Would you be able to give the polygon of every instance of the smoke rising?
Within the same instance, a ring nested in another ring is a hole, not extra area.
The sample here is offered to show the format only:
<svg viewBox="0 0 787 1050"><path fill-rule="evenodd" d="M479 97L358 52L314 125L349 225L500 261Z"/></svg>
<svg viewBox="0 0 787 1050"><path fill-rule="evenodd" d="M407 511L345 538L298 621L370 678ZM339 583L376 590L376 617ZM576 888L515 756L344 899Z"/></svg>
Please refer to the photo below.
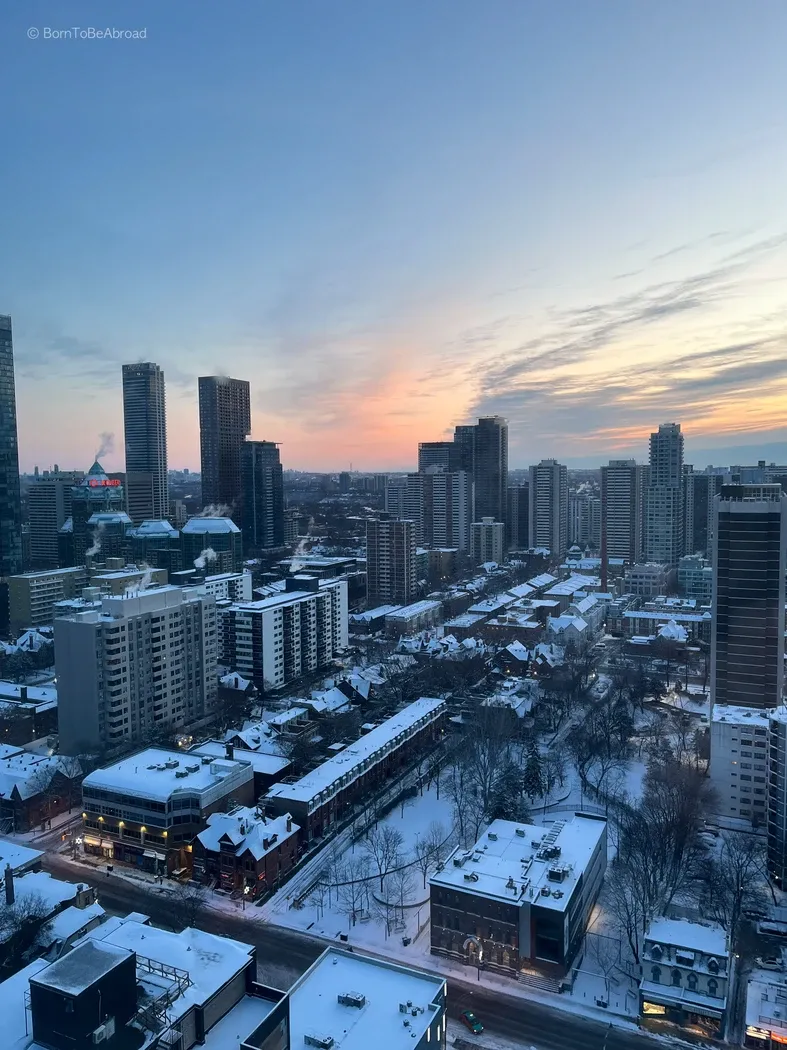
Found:
<svg viewBox="0 0 787 1050"><path fill-rule="evenodd" d="M196 517L202 518L211 517L230 517L232 513L232 509L230 506L222 504L210 504L204 508Z"/></svg>
<svg viewBox="0 0 787 1050"><path fill-rule="evenodd" d="M115 449L115 440L113 432L102 432L99 436L99 446L95 454L95 459L99 460L106 455L113 453Z"/></svg>
<svg viewBox="0 0 787 1050"><path fill-rule="evenodd" d="M212 548L205 548L194 561L194 567L200 570L205 569L208 564L217 560L218 556Z"/></svg>
<svg viewBox="0 0 787 1050"><path fill-rule="evenodd" d="M105 527L105 523L101 522L93 529L92 535L93 537L93 544L86 552L86 557L93 557L100 553L102 546L101 538Z"/></svg>

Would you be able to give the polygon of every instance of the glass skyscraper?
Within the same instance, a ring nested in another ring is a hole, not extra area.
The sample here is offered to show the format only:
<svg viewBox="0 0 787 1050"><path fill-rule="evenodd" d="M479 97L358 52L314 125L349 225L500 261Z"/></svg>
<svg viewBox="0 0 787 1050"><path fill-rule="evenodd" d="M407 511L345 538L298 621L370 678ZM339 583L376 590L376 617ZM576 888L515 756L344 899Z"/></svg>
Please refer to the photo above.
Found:
<svg viewBox="0 0 787 1050"><path fill-rule="evenodd" d="M22 572L22 545L21 534L22 518L20 488L12 330L11 316L0 315L0 578Z"/></svg>

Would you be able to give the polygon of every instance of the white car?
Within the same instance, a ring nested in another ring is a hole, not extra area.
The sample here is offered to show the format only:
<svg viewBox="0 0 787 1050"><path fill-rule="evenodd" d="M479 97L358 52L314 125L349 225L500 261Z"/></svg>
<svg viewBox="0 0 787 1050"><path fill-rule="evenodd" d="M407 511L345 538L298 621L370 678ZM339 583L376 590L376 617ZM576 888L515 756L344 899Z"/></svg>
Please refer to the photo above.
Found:
<svg viewBox="0 0 787 1050"><path fill-rule="evenodd" d="M770 955L763 957L757 957L756 962L757 966L761 969L776 971L783 971L783 961L781 955Z"/></svg>

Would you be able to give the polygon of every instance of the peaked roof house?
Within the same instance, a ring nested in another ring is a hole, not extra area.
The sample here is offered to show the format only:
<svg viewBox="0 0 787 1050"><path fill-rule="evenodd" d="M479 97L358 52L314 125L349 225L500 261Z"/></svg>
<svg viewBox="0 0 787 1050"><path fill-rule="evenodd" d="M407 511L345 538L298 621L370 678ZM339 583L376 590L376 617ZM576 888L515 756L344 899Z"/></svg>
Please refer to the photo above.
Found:
<svg viewBox="0 0 787 1050"><path fill-rule="evenodd" d="M267 820L260 810L242 806L230 813L214 813L209 817L207 828L200 833L193 844L193 865L194 877L221 889L253 898L273 890L296 863L299 851L300 829L288 814Z"/></svg>

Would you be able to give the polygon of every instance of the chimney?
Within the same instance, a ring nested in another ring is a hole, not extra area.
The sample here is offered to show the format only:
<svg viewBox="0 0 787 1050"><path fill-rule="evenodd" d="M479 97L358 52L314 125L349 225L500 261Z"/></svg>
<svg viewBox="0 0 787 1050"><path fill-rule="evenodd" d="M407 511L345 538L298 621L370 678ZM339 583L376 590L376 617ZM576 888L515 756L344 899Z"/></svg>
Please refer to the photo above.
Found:
<svg viewBox="0 0 787 1050"><path fill-rule="evenodd" d="M6 905L9 907L13 905L15 901L14 875L10 863L7 863L5 868L4 881L5 887Z"/></svg>
<svg viewBox="0 0 787 1050"><path fill-rule="evenodd" d="M288 814L286 820L286 830L288 834L292 832L292 820L291 815Z"/></svg>
<svg viewBox="0 0 787 1050"><path fill-rule="evenodd" d="M234 756L234 749L231 743L227 742L225 745L225 757L229 760L233 760Z"/></svg>
<svg viewBox="0 0 787 1050"><path fill-rule="evenodd" d="M20 701L26 702L28 698L28 689L26 685L22 685L20 688Z"/></svg>

